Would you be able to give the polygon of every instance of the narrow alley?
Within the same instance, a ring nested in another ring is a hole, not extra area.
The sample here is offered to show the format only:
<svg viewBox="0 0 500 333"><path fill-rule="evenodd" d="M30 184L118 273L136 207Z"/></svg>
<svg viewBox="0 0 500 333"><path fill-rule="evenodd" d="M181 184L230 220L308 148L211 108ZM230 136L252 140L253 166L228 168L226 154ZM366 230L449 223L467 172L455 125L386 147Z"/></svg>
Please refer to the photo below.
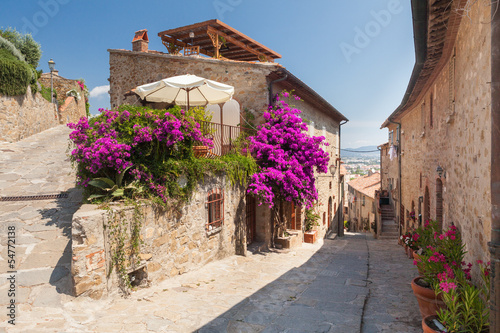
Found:
<svg viewBox="0 0 500 333"><path fill-rule="evenodd" d="M3 236L8 225L16 225L18 266L17 275L17 321L15 326L7 325L6 311L1 312L0 332L270 332L420 332L420 317L416 300L411 291L410 281L418 273L395 239L377 240L367 233L348 233L342 238L320 240L315 245L305 244L298 249L273 252L248 252L248 256L232 256L209 264L199 269L164 281L157 285L134 292L127 298L112 298L96 301L85 297L75 298L71 297L70 254L71 217L78 207L79 193L72 187L73 177L66 156L66 128L60 126L16 143L3 143L0 180L3 197L67 193L69 197L50 200L1 201L0 206L1 227ZM2 283L0 290L2 309L7 305L7 283ZM2 271L6 272L6 258L2 258ZM1 274L2 281L6 281L7 274ZM46 152L43 158L38 154L42 151Z"/></svg>

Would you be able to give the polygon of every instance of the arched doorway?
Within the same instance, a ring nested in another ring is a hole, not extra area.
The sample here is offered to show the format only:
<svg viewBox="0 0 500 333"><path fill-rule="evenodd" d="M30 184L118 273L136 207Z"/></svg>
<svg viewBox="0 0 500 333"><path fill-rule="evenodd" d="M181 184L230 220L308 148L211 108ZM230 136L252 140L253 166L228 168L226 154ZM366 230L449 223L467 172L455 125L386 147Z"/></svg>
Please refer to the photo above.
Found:
<svg viewBox="0 0 500 333"><path fill-rule="evenodd" d="M328 228L329 230L331 226L332 216L332 199L330 196L328 203Z"/></svg>
<svg viewBox="0 0 500 333"><path fill-rule="evenodd" d="M442 231L443 223L443 196L442 192L443 188L443 184L441 179L437 179L436 182L436 219L438 222L439 227Z"/></svg>
<svg viewBox="0 0 500 333"><path fill-rule="evenodd" d="M427 186L425 187L424 202L424 222L430 219L430 199L429 190Z"/></svg>

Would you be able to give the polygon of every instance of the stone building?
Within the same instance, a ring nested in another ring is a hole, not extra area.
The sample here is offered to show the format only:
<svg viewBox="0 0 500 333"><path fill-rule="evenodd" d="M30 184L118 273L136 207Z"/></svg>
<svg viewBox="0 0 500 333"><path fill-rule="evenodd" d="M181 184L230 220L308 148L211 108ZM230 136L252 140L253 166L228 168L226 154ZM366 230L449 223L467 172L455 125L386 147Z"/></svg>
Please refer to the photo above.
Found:
<svg viewBox="0 0 500 333"><path fill-rule="evenodd" d="M78 83L78 80L70 79L65 78L59 75L59 71L53 70L52 81L54 93L57 97L57 102L58 106L57 111L58 122L62 124L75 123L82 117L86 117L86 98L85 93ZM51 84L51 77L50 73L43 73L39 80L44 86L50 88Z"/></svg>
<svg viewBox="0 0 500 333"><path fill-rule="evenodd" d="M223 128L240 128L247 125L239 114L246 109L256 117L257 124L275 95L283 90L292 91L303 100L294 102L295 106L304 112L300 115L309 122L309 135L324 136L329 144L323 148L330 154L329 173L316 175L321 221L317 235L322 238L329 232L343 232L343 228L337 228L343 223L341 194L340 153L340 125L346 118L312 89L282 66L274 62L280 55L218 20L213 20L164 31L158 34L169 53L148 50L149 39L147 30L137 31L133 39L132 51L110 49L110 98L112 108L125 104L142 104L157 108L169 107L164 103L150 103L142 101L133 89L141 85L178 75L191 74L234 86L235 92L232 100L223 105L208 106L213 115L212 122L217 122ZM193 199L176 214L166 213L160 216L148 210L148 219L140 230L145 242L143 267L153 281L185 272L213 260L234 254L246 254L248 244L255 242L264 247L271 243L271 216L269 208L257 205L255 199L246 194L246 189L230 186L223 176L200 183ZM84 294L98 298L109 292L116 283L107 278L105 261L109 256L109 247L102 236L89 237L94 241L88 242L89 235L99 234L104 222L103 213L88 208L76 213L73 222L74 237L73 250L81 254L73 264L77 294ZM282 217L287 221L289 237L281 242L282 246L297 246L303 242L303 219L304 209L283 202L281 211ZM213 200L218 200L222 218L220 226L213 231L206 228L211 216L209 210Z"/></svg>
<svg viewBox="0 0 500 333"><path fill-rule="evenodd" d="M350 223L350 231L367 231L372 229L372 223L374 223L376 218L376 212L377 206L375 202L375 192L380 190L380 179L381 181L380 173L376 172L355 179L348 182L348 196L347 200L349 209L348 220Z"/></svg>
<svg viewBox="0 0 500 333"><path fill-rule="evenodd" d="M60 97L61 105L53 104L43 98L39 92L33 94L29 86L26 95L16 96L8 96L0 95L0 141L6 141L15 142L63 123L76 122L82 117L86 116L85 99L83 95L81 100L74 97L65 96L67 91L73 90L81 92L81 88L77 84L77 80L71 80L60 77L55 70L53 77L54 89ZM43 73L40 78L40 83L50 88L50 73Z"/></svg>
<svg viewBox="0 0 500 333"><path fill-rule="evenodd" d="M491 6L485 2L455 1L445 4L441 1L412 1L416 56L416 63L405 95L401 104L381 126L389 131L389 142L381 146L382 189L387 190L400 226L400 232L416 227L427 219L438 220L443 229L454 223L460 230L468 253L465 259L469 262L478 259L489 261L488 242L491 236L491 130L491 30L490 26Z"/></svg>

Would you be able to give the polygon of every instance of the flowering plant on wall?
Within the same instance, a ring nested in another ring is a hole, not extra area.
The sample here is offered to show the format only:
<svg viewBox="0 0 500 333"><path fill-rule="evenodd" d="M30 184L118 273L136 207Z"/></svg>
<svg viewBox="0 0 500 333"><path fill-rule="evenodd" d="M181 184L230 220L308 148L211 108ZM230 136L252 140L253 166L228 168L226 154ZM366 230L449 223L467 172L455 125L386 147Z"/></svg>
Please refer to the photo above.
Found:
<svg viewBox="0 0 500 333"><path fill-rule="evenodd" d="M200 142L205 145L212 146L212 141L204 137L200 130L200 125L177 106L168 110L157 110L140 107L123 106L116 110L110 110L100 109L101 114L90 120L82 117L77 124L67 124L74 131L69 135L75 146L71 153L71 160L77 164L77 174L78 184L87 188L87 196L94 199L100 195L90 197L94 189L89 184L102 189L109 189L110 193L116 196L134 192L147 192L160 198L166 203L166 196L181 195L187 193L176 185L176 180L182 172L188 172L188 185L194 186L197 170L187 169L180 161L193 160L192 146L194 142ZM116 193L123 180L132 185Z"/></svg>
<svg viewBox="0 0 500 333"><path fill-rule="evenodd" d="M302 111L292 107L283 99L291 97L299 100L297 96L290 96L289 92L285 92L278 96L275 106L271 106L263 116L266 122L259 127L256 135L250 138L250 149L261 170L253 175L247 191L257 197L261 204L266 204L272 209L275 222L273 226L274 236L284 234L286 227L280 218L277 207L281 201L292 202L296 205L303 205L310 209L314 201L318 199L315 183L314 170L326 174L330 155L321 149L323 142L326 138L307 135L308 128L305 122L298 116Z"/></svg>

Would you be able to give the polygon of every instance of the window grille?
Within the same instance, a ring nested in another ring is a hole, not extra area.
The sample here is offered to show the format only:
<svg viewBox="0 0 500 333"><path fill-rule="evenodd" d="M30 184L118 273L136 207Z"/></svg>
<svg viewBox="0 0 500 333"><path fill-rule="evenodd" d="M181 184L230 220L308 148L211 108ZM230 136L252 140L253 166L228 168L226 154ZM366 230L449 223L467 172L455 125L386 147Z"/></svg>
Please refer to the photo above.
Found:
<svg viewBox="0 0 500 333"><path fill-rule="evenodd" d="M223 225L224 217L224 194L223 190L219 189L215 189L208 193L207 200L206 204L208 212L208 221L206 225L207 231L212 231L219 228Z"/></svg>

